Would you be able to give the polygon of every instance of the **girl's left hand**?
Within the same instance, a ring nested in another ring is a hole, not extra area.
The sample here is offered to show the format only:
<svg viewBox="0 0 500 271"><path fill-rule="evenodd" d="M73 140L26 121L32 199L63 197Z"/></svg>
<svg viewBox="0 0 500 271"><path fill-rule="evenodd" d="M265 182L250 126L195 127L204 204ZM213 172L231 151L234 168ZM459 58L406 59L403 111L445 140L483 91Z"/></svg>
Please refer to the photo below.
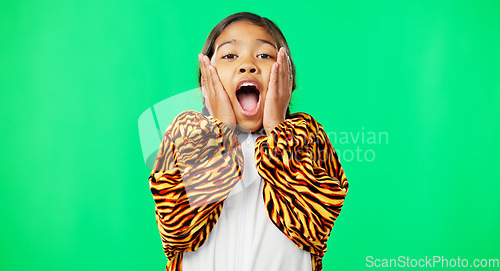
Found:
<svg viewBox="0 0 500 271"><path fill-rule="evenodd" d="M267 135L269 135L273 129L285 120L287 110L291 97L293 80L291 70L291 63L289 57L285 52L285 48L281 47L278 53L277 61L272 66L269 84L264 105L263 125Z"/></svg>

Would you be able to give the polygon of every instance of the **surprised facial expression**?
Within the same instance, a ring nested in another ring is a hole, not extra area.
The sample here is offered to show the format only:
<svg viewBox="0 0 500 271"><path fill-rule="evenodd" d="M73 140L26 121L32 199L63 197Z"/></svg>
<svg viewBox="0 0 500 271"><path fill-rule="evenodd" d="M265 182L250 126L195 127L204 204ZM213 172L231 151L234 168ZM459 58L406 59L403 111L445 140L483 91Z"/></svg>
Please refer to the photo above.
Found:
<svg viewBox="0 0 500 271"><path fill-rule="evenodd" d="M224 88L227 93L232 105L238 125L242 125L251 131L256 131L262 126L265 101L268 88L271 70L273 65L276 61L278 52L275 40L267 30L248 21L238 21L230 24L223 30L215 42L215 51L211 61L216 68L220 79Z"/></svg>

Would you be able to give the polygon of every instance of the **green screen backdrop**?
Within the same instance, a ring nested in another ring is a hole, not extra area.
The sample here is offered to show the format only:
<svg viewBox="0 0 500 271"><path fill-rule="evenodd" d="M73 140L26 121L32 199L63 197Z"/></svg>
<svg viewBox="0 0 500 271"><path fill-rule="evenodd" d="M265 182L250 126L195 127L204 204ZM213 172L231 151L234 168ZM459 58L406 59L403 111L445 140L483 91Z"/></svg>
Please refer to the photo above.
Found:
<svg viewBox="0 0 500 271"><path fill-rule="evenodd" d="M297 87L292 100L292 112L302 111L311 114L323 125L339 155L350 184L350 190L343 210L332 232L323 270L500 270L496 267L472 268L473 259L500 259L500 143L500 3L496 1L241 1L237 2L105 0L73 1L51 0L45 1L0 1L0 65L1 137L0 206L2 221L0 225L0 270L164 270L166 262L154 217L154 205L148 182L149 170L144 163L138 128L138 116L153 105L177 94L197 87L197 56L211 28L226 16L239 11L252 11L275 21L287 37L297 69ZM400 256L416 260L437 256L446 259L467 259L470 267L374 267L367 259L394 259Z"/></svg>

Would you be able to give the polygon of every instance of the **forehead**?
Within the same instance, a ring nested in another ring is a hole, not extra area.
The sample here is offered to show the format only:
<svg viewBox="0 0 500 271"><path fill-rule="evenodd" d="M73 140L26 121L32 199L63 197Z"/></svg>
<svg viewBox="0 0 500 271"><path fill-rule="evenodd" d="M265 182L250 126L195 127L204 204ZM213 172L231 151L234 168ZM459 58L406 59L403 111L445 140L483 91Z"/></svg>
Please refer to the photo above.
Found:
<svg viewBox="0 0 500 271"><path fill-rule="evenodd" d="M237 21L228 25L221 33L214 43L216 47L225 42L232 40L239 42L252 42L256 40L265 40L271 42L272 44L276 44L275 40L269 32L264 28L247 21Z"/></svg>

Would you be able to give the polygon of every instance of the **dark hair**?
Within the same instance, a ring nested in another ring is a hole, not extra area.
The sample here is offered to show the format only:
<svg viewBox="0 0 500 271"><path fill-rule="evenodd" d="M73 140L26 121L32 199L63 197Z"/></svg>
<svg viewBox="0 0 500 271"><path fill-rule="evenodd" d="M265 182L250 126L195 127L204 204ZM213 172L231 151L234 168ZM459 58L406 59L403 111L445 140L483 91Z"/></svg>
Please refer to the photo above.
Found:
<svg viewBox="0 0 500 271"><path fill-rule="evenodd" d="M253 13L247 12L239 12L231 15L225 18L214 27L210 33L203 47L202 52L210 58L213 56L215 43L216 40L224 29L230 24L237 21L248 21L267 30L272 36L276 42L277 49L284 47L290 59L291 65L292 81L292 91L296 89L295 74L295 68L286 39L277 25L270 20ZM203 108L202 113L205 115L210 115L205 105L205 100L203 97ZM201 71L199 71L198 80L200 88L201 86ZM289 118L290 114L289 108L287 107L286 118Z"/></svg>

